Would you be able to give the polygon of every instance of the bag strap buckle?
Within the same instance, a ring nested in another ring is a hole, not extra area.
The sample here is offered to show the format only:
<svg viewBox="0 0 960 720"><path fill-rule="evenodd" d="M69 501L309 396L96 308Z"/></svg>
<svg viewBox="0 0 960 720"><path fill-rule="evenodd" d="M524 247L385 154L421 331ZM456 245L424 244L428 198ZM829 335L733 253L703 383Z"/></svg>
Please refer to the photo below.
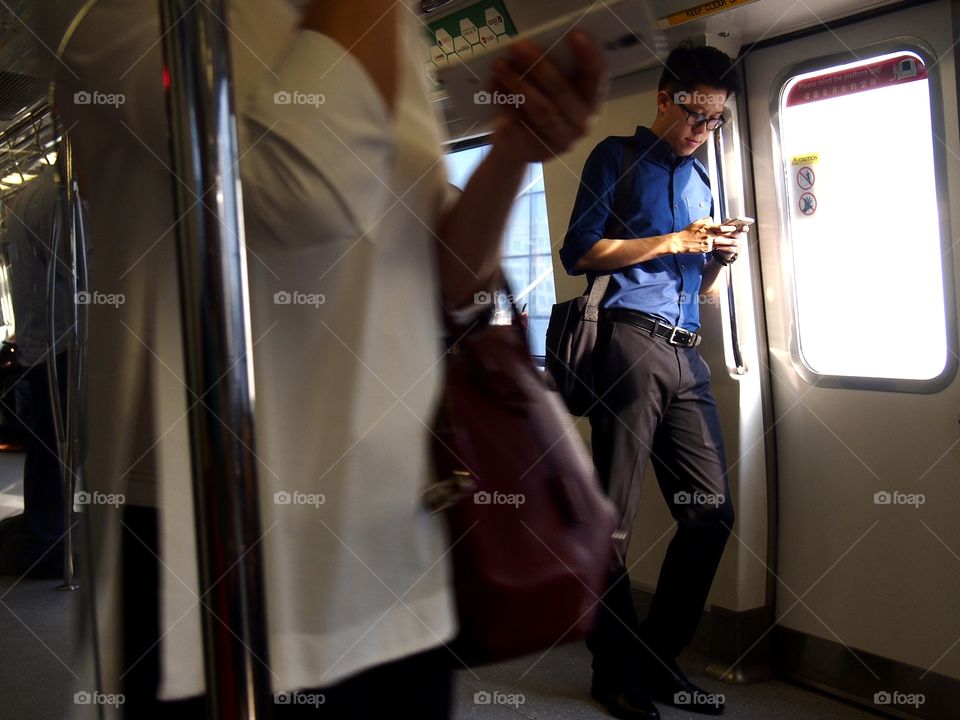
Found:
<svg viewBox="0 0 960 720"><path fill-rule="evenodd" d="M425 489L423 495L423 501L426 507L433 513L438 513L448 509L475 492L477 487L474 477L468 472L464 470L455 470L449 478L435 482Z"/></svg>

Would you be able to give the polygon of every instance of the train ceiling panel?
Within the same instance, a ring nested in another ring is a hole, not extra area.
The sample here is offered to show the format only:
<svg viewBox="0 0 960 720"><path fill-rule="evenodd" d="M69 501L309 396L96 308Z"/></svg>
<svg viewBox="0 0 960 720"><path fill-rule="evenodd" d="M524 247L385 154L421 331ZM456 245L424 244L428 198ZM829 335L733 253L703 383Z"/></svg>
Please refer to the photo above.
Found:
<svg viewBox="0 0 960 720"><path fill-rule="evenodd" d="M897 0L741 0L635 0L651 7L653 16L659 20L657 30L665 37L679 42L685 36L724 32L737 32L745 44L803 29L893 3ZM527 32L553 19L578 10L584 10L596 4L598 0L553 0L549 2L534 0L502 0L519 33ZM483 4L483 0L424 0L423 6L436 8L424 15L427 22L473 5Z"/></svg>
<svg viewBox="0 0 960 720"><path fill-rule="evenodd" d="M53 56L43 48L28 25L36 13L37 3L30 0L10 0L0 5L0 132L4 132L13 120L44 101L53 67Z"/></svg>

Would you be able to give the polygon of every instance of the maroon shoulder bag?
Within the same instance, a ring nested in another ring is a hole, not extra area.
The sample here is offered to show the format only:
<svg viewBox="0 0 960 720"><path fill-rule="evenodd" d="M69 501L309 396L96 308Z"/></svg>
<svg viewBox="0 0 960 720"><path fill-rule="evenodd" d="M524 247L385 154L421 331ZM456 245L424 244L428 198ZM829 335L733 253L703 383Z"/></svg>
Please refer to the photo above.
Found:
<svg viewBox="0 0 960 720"><path fill-rule="evenodd" d="M460 632L451 647L461 660L471 665L499 661L584 637L592 625L614 553L612 536L616 523L613 506L600 490L588 452L559 395L548 389L544 377L531 358L529 344L514 307L512 325L491 325L486 318L458 335L447 354L445 387L432 445L437 481L426 491L425 500L432 509L444 512L448 520Z"/></svg>

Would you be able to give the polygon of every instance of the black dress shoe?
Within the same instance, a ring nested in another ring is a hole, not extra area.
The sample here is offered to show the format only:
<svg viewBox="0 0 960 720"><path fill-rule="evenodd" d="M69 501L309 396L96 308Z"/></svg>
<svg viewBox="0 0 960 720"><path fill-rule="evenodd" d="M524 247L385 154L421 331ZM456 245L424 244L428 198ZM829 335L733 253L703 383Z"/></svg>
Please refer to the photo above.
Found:
<svg viewBox="0 0 960 720"><path fill-rule="evenodd" d="M725 709L725 697L718 693L711 693L693 684L673 661L664 661L665 668L662 664L658 670L650 672L646 681L651 697L659 701L687 711L710 715L721 715Z"/></svg>
<svg viewBox="0 0 960 720"><path fill-rule="evenodd" d="M600 703L604 705L612 716L621 720L660 720L660 714L657 708L651 701L645 689L637 681L614 682L598 677L595 673L591 688L591 696Z"/></svg>

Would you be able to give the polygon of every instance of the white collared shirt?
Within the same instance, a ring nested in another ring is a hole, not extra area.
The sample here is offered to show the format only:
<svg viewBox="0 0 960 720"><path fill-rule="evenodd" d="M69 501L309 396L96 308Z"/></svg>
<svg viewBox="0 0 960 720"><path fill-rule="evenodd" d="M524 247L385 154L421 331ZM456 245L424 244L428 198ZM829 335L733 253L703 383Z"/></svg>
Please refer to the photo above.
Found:
<svg viewBox="0 0 960 720"><path fill-rule="evenodd" d="M420 61L413 10L408 13L399 93L393 118L365 70L347 50L323 35L299 29L299 14L284 0L235 0L230 21L243 183L256 400L256 435L269 633L269 665L274 691L326 686L369 667L439 645L456 632L443 521L424 510L419 496L428 480L429 431L443 370L434 233L447 193L437 127ZM126 294L124 306L91 309L89 376L87 479L91 489L123 489L132 503L158 504L161 510L162 698L186 697L203 691L202 661L176 273L172 190L163 103L157 6L153 0L100 0L69 42L57 96L88 184L91 290ZM107 655L119 653L116 541L120 515L100 512L94 535L101 642ZM85 90L125 95L118 107L69 103L74 93ZM104 669L107 690L126 669L115 654Z"/></svg>

